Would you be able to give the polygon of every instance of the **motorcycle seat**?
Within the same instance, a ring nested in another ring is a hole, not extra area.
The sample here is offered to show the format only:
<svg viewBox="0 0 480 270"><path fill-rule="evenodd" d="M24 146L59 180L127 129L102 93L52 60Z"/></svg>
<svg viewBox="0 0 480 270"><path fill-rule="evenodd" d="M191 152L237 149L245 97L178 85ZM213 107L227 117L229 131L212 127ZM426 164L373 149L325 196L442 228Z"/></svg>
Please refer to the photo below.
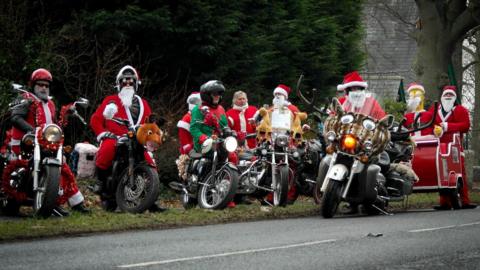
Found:
<svg viewBox="0 0 480 270"><path fill-rule="evenodd" d="M196 150L191 150L188 155L190 155L188 156L192 159L200 159L202 156L202 154L195 151Z"/></svg>
<svg viewBox="0 0 480 270"><path fill-rule="evenodd" d="M240 160L251 160L253 156L253 153L249 151L244 151L238 154L239 161Z"/></svg>

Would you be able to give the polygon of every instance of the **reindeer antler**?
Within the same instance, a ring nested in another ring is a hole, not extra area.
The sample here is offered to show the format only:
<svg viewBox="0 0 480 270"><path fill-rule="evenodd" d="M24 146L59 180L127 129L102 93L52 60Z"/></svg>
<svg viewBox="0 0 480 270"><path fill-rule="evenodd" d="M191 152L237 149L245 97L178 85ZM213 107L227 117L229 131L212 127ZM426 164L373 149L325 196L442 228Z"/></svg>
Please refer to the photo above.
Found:
<svg viewBox="0 0 480 270"><path fill-rule="evenodd" d="M297 82L296 89L297 94L303 102L310 106L311 108L317 111L322 114L323 114L323 110L314 105L315 104L315 100L317 96L316 93L317 89L315 88L312 89L313 95L313 97L311 101L308 100L302 93L300 89L300 86L304 76L305 75L301 74Z"/></svg>

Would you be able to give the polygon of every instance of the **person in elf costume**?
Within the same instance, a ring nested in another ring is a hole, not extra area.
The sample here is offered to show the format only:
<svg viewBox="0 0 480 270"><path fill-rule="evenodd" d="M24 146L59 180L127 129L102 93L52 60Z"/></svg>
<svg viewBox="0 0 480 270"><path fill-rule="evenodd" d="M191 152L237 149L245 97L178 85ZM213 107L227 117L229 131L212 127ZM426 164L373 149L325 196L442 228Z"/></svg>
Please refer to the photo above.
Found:
<svg viewBox="0 0 480 270"><path fill-rule="evenodd" d="M20 144L23 137L26 133L33 133L37 127L43 124L49 124L56 123L63 127L67 126L67 115L70 111L72 104L62 106L59 118L57 122L55 105L50 96L50 88L53 78L50 72L45 69L41 68L32 72L29 82L30 92L22 93L14 103L11 109L11 116L10 120L13 126L10 132L11 136L8 144L11 151L11 157L9 162L3 171L2 182L2 188L4 192L9 193L15 197L20 201L26 199L26 195L21 192L15 192L10 185L9 180L11 172L24 161L16 158L20 153ZM63 193L58 199L58 206L54 208L53 214L57 216L66 216L70 214L60 206L67 202L71 206L72 210L83 213L88 213L91 211L85 207L84 201L84 197L78 188L75 178L70 168L67 163L63 162L61 169L60 187Z"/></svg>
<svg viewBox="0 0 480 270"><path fill-rule="evenodd" d="M463 106L459 104L456 104L457 97L456 90L457 92L456 86L448 85L443 88L441 99L441 104L439 104L437 108L431 107L429 112L437 114L435 120L434 135L440 138L440 143L448 143L453 141L453 136L456 132L460 134L460 140L463 141L463 134L468 132L470 128L470 119L468 110ZM462 167L462 179L463 181L461 190L459 191L463 209L477 208L477 205L470 202L468 191L468 185L465 168L465 155L463 151L463 147L461 147L460 151ZM452 204L448 195L440 195L440 205L433 206L435 210L449 210L452 208Z"/></svg>
<svg viewBox="0 0 480 270"><path fill-rule="evenodd" d="M210 80L202 85L200 88L201 104L196 106L192 109L191 116L190 132L192 136L195 151L200 152L203 143L209 138L217 138L225 129L229 129L227 117L224 108L220 105L225 88L222 82L218 80ZM229 153L228 157L230 162L237 164L238 161L235 153ZM228 205L229 208L236 207L235 203L232 200Z"/></svg>
<svg viewBox="0 0 480 270"><path fill-rule="evenodd" d="M409 85L407 89L408 98L407 103L407 111L404 115L406 120L403 125L409 129L428 123L432 119L433 115L431 111L426 111L424 108L425 94L425 90L423 86L419 84L414 82ZM433 134L433 127L429 127L415 132L410 135L417 136L424 136Z"/></svg>

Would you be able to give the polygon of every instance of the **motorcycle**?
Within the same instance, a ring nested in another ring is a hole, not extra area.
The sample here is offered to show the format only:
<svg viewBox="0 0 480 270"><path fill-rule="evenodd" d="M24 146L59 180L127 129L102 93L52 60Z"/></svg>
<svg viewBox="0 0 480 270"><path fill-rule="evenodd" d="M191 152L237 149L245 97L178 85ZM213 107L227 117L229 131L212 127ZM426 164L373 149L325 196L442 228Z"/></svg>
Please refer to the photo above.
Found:
<svg viewBox="0 0 480 270"><path fill-rule="evenodd" d="M61 127L55 124L43 124L35 128L35 132L25 134L20 143L20 155L16 155L12 152L6 154L4 162L4 169L1 176L9 179L8 185L3 185L1 195L1 206L6 214L11 215L17 215L21 205L33 205L34 215L41 217L50 217L54 208L57 204L57 198L61 194L60 183L61 168L64 162L63 133ZM84 119L76 112L76 106L80 106L84 107L88 106L88 99L81 98L70 106L69 111L72 115L77 117L81 120ZM23 86L17 84L13 84L13 91L20 93L30 93L22 88ZM26 99L22 99L19 103L15 103L9 104L13 107L30 101Z"/></svg>
<svg viewBox="0 0 480 270"><path fill-rule="evenodd" d="M322 197L321 202L321 213L323 217L330 218L334 216L341 201L345 201L353 205L363 204L367 214L387 213L385 209L389 201L401 200L413 192L413 181L401 176L390 169L391 162L388 153L384 151L391 140L391 129L394 119L392 115L388 115L379 120L369 117L372 106L364 106L358 112L344 111L338 100L334 98L333 103L334 114L325 121L325 138L329 144L326 149L327 155L320 163L317 185L321 186ZM417 130L408 130L406 131L397 131L393 137L398 138L405 136ZM425 128L433 122L418 128L418 130Z"/></svg>
<svg viewBox="0 0 480 270"><path fill-rule="evenodd" d="M147 121L137 129L130 124L129 120L114 117L111 120L128 128L128 133L121 136L114 136L117 141L116 148L116 155L113 162L111 175L107 178L106 185L106 192L102 195L104 202L104 208L108 211L115 211L117 206L123 211L133 213L141 213L153 206L159 195L159 177L153 157L153 153L161 143L162 133L154 121ZM140 133L145 133L151 136L154 135L155 140L140 140ZM152 162L147 161L145 154L151 155ZM150 130L143 131L146 128Z"/></svg>
<svg viewBox="0 0 480 270"><path fill-rule="evenodd" d="M224 209L234 197L238 186L238 168L228 160L229 153L233 153L237 150L238 142L230 128L225 128L220 132L220 136L209 138L202 144L201 152L197 152L193 150L189 153L189 159L186 165L187 169L187 180L184 182L171 182L170 185L173 189L181 191L181 200L184 208L189 209L194 207L198 204L201 208L210 209Z"/></svg>

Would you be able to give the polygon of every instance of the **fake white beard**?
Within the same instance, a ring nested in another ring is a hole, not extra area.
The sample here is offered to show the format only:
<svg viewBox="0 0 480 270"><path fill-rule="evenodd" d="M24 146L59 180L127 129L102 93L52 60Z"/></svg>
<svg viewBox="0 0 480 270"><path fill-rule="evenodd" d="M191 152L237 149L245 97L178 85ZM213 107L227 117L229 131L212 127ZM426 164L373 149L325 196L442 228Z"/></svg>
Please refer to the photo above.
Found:
<svg viewBox="0 0 480 270"><path fill-rule="evenodd" d="M450 112L452 109L454 105L456 98L457 97L442 97L441 100L442 107L446 112Z"/></svg>
<svg viewBox="0 0 480 270"><path fill-rule="evenodd" d="M285 106L286 105L286 101L284 96L282 95L277 95L279 96L275 96L272 102L273 106L278 108L279 107Z"/></svg>
<svg viewBox="0 0 480 270"><path fill-rule="evenodd" d="M416 97L412 99L408 99L407 104L407 110L408 112L412 112L416 111L416 109L421 102L421 99L418 97Z"/></svg>
<svg viewBox="0 0 480 270"><path fill-rule="evenodd" d="M244 104L246 105L240 106L234 104L233 107L233 109L240 111L243 111L247 109L248 107L248 103Z"/></svg>
<svg viewBox="0 0 480 270"><path fill-rule="evenodd" d="M351 104L352 104L353 108L359 108L363 107L364 104L366 99L366 95L365 91L351 91L348 95L348 99Z"/></svg>
<svg viewBox="0 0 480 270"><path fill-rule="evenodd" d="M188 103L189 111L192 111L193 109L197 104L189 104Z"/></svg>
<svg viewBox="0 0 480 270"><path fill-rule="evenodd" d="M39 89L38 91L37 86L35 86L34 89L34 94L40 99L45 102L47 102L49 98L49 89L46 89L45 93L42 93Z"/></svg>
<svg viewBox="0 0 480 270"><path fill-rule="evenodd" d="M122 88L118 95L120 98L123 105L129 108L132 104L133 100L133 95L134 97L135 92L134 88L131 86L127 86Z"/></svg>

